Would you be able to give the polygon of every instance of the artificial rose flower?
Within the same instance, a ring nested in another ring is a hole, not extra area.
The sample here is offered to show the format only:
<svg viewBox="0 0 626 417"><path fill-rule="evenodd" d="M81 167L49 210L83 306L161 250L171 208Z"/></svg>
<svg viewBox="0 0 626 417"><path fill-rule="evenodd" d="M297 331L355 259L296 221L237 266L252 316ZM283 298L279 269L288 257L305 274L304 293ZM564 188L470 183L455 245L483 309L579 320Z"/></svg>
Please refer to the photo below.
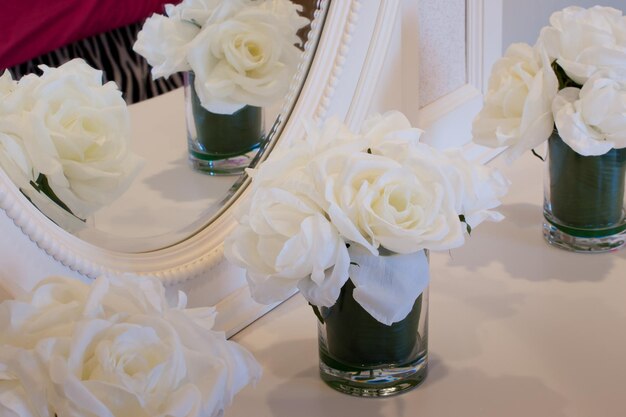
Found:
<svg viewBox="0 0 626 417"><path fill-rule="evenodd" d="M402 151L400 149L413 144L418 143L423 132L421 129L412 127L410 122L406 116L398 111L390 111L383 114L376 114L371 116L364 121L361 131L362 134L369 142L368 146L378 149L382 146L392 151L388 156L396 155L400 156Z"/></svg>
<svg viewBox="0 0 626 417"><path fill-rule="evenodd" d="M507 50L504 57L496 62L489 80L489 87L485 99L484 106L473 122L472 131L473 139L476 143L490 147L511 146L507 151L509 160L513 160L525 151L532 149L548 139L553 129L554 121L551 110L551 103L558 90L558 82L547 58L528 45L519 43L511 45Z"/></svg>
<svg viewBox="0 0 626 417"><path fill-rule="evenodd" d="M318 188L324 191L325 209L331 221L345 239L359 244L370 251L373 255L377 255L379 246L396 253L411 253L427 248L439 250L457 247L463 243L463 235L458 215L455 211L454 191L436 162L414 150L403 163L384 156L364 152L348 155L341 153L330 154L314 162L314 173Z"/></svg>
<svg viewBox="0 0 626 417"><path fill-rule="evenodd" d="M12 134L2 133L3 127L0 120L0 165L15 184L17 186L22 189L26 189L30 188L30 182L33 176L33 169L32 162L26 152L21 137Z"/></svg>
<svg viewBox="0 0 626 417"><path fill-rule="evenodd" d="M286 94L300 59L301 52L295 45L299 40L292 28L304 26L308 20L280 8L288 8L296 10L296 6L288 1L268 0L271 5L250 6L244 8L233 16L220 22L215 22L212 16L193 41L189 48L188 61L195 75L195 88L203 107L212 112L223 114L232 114L246 105L263 106L278 99ZM282 20L282 16L292 16L296 22ZM233 7L227 2L223 2L221 7Z"/></svg>
<svg viewBox="0 0 626 417"><path fill-rule="evenodd" d="M0 100L2 100L10 93L12 92L17 84L17 82L12 79L11 73L6 69L0 78ZM0 114L2 114L2 102L0 101Z"/></svg>
<svg viewBox="0 0 626 417"><path fill-rule="evenodd" d="M553 104L556 126L561 137L573 150L584 156L593 156L602 155L614 148L622 148L626 147L626 94L626 79L621 79L606 72L599 72L588 80L581 89L570 87L560 91Z"/></svg>
<svg viewBox="0 0 626 417"><path fill-rule="evenodd" d="M36 182L40 174L45 176L50 189L76 217L85 218L102 206L111 202L125 191L140 168L140 159L129 151L130 124L128 110L119 90L113 82L102 84L102 73L90 67L82 60L75 59L57 68L41 66L43 73L40 77L30 75L22 78L15 89L5 100L11 113L0 118L0 132L10 136L22 149L30 163L25 174L28 181ZM21 159L16 148L5 147L5 152L9 152L14 161Z"/></svg>
<svg viewBox="0 0 626 417"><path fill-rule="evenodd" d="M46 279L29 294L17 300L4 302L0 308L0 324L3 341L0 350L0 394L4 386L10 388L13 396L19 394L27 397L19 404L28 404L38 417L69 416L126 417L209 417L219 415L242 387L259 376L261 370L250 354L234 343L225 340L223 333L212 331L215 312L213 308L186 309L184 296L172 305L167 302L162 284L157 279L141 277L98 278L91 286L69 278ZM0 395L0 407L7 404ZM28 387L23 394L19 387Z"/></svg>
<svg viewBox="0 0 626 417"><path fill-rule="evenodd" d="M28 399L25 388L21 383L2 369L2 365L0 363L0 414L4 417L40 417L40 414L35 412Z"/></svg>
<svg viewBox="0 0 626 417"><path fill-rule="evenodd" d="M371 151L375 154L379 154L392 159L406 166L413 168L422 164L411 161L415 156L435 163L454 189L455 201L455 210L459 215L463 215L467 224L472 228L477 227L483 220L499 221L503 218L501 214L491 209L501 205L500 198L506 194L509 184L508 180L496 169L468 160L460 149L448 149L441 151L419 142L423 131L412 127L409 120L401 113L397 111L391 111L381 115L375 115L366 120L363 129L363 133L368 140Z"/></svg>
<svg viewBox="0 0 626 417"><path fill-rule="evenodd" d="M186 21L192 23L200 28L204 25L223 0L184 0L177 5L169 4L165 4L165 11L167 16L172 19ZM240 3L244 0L232 0L228 3Z"/></svg>
<svg viewBox="0 0 626 417"><path fill-rule="evenodd" d="M347 154L364 151L368 148L370 141L360 137L349 131L345 125L335 117L329 119L320 127L316 126L309 122L304 122L306 135L273 151L272 158L263 162L259 168L245 170L253 180L251 188L264 187L277 187L296 191L320 205L322 200L320 193L316 191L309 168L310 162L314 159L328 152L337 152Z"/></svg>
<svg viewBox="0 0 626 417"><path fill-rule="evenodd" d="M152 67L151 71L153 79L161 77L167 77L179 71L185 71L190 69L186 56L189 44L201 29L191 21L170 18L155 13L145 21L141 31L137 34L137 40L133 46L133 50L144 57Z"/></svg>
<svg viewBox="0 0 626 417"><path fill-rule="evenodd" d="M253 297L259 302L270 303L283 300L293 293L296 288L300 289L310 303L320 306L332 306L338 297L340 289L348 277L349 259L346 246L335 227L327 220L319 208L304 196L286 189L274 188L259 188L254 191L249 204L243 211L238 229L225 240L225 255L231 262L247 269L247 276Z"/></svg>
<svg viewBox="0 0 626 417"><path fill-rule="evenodd" d="M597 6L587 9L573 6L554 13L549 20L551 25L542 29L538 44L541 48L545 50L551 61L555 60L564 70L568 77L580 85L584 84L594 73L601 69L610 69L626 76L626 17L622 15L622 11L613 8Z"/></svg>
<svg viewBox="0 0 626 417"><path fill-rule="evenodd" d="M465 155L458 149L444 150L444 157L448 159L448 177L456 191L456 212L463 216L466 224L473 229L486 220L491 221L500 221L505 217L493 209L501 205L501 198L507 193L510 183L502 173L496 169L482 164L478 164L467 159Z"/></svg>

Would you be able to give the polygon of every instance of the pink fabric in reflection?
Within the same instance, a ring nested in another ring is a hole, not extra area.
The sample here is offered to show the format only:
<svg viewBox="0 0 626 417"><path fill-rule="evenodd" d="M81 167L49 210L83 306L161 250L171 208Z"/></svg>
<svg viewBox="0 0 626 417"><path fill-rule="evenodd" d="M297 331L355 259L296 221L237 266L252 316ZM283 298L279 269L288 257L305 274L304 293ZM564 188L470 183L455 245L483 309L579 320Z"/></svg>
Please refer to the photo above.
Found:
<svg viewBox="0 0 626 417"><path fill-rule="evenodd" d="M78 40L139 21L156 12L162 12L165 3L179 3L179 0L0 0L0 70L23 62Z"/></svg>

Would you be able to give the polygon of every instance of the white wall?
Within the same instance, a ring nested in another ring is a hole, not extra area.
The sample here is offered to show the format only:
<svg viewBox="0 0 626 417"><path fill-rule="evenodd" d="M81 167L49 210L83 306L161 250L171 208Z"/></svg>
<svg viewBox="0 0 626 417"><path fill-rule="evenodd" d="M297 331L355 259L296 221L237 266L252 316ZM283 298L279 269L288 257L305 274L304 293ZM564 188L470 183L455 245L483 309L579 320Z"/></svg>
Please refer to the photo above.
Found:
<svg viewBox="0 0 626 417"><path fill-rule="evenodd" d="M604 6L608 6L617 8L626 12L626 0L503 0L503 40L502 38L503 52L511 43L518 42L525 42L531 44L535 44L541 28L549 24L549 18L552 13L569 6L591 7L598 4Z"/></svg>

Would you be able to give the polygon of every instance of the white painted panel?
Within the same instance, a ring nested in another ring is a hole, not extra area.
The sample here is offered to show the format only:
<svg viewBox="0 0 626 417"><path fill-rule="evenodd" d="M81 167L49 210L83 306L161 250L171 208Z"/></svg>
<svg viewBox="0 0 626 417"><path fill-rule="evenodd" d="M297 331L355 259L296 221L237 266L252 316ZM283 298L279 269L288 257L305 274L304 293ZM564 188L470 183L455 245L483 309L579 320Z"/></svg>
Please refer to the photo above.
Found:
<svg viewBox="0 0 626 417"><path fill-rule="evenodd" d="M418 44L419 52L419 106L423 107L456 90L467 82L466 69L466 0L419 0L418 5L418 23L419 40Z"/></svg>
<svg viewBox="0 0 626 417"><path fill-rule="evenodd" d="M613 7L626 12L626 0L541 0L503 0L503 52L511 43L518 42L524 42L532 45L536 42L541 28L549 24L549 18L552 13L569 6L591 7L598 4Z"/></svg>

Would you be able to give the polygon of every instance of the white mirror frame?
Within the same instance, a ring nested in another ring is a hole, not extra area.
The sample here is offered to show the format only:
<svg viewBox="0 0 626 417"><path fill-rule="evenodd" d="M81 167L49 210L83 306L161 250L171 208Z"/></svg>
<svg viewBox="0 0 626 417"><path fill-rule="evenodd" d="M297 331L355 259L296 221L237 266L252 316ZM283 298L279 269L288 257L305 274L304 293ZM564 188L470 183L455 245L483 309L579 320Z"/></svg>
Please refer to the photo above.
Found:
<svg viewBox="0 0 626 417"><path fill-rule="evenodd" d="M401 0L332 0L330 5L321 36L306 82L276 146L289 146L290 141L305 134L301 120L308 118L324 119L328 115L338 116L352 126L358 126L364 118L371 102L395 26ZM183 242L152 252L131 254L106 250L85 242L55 225L28 201L2 170L0 170L0 207L14 223L16 230L3 230L2 234L9 239L16 234L24 234L55 261L85 277L94 278L102 274L131 273L158 276L166 285L179 284L191 279L204 276L213 271L212 279L230 279L219 266L225 261L223 255L223 241L235 224L232 214L236 201L214 223ZM222 301L218 310L230 310L220 327L232 334L272 307L252 305L246 288L239 288ZM245 188L238 199L245 198Z"/></svg>

